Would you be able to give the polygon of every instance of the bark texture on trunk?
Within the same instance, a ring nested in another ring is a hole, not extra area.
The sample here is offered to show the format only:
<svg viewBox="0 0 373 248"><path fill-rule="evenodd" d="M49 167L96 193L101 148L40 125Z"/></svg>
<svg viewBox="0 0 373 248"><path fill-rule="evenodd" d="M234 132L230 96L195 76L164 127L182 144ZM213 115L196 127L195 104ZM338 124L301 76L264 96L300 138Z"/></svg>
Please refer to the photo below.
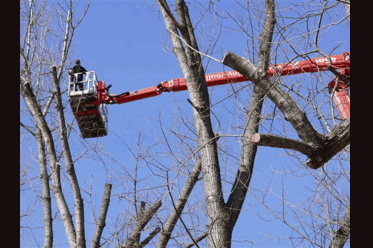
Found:
<svg viewBox="0 0 373 248"><path fill-rule="evenodd" d="M350 205L348 205L344 216L340 223L340 228L336 231L329 247L330 248L343 248L350 234Z"/></svg>
<svg viewBox="0 0 373 248"><path fill-rule="evenodd" d="M52 248L53 244L53 235L52 214L51 199L49 183L49 178L47 168L47 163L45 153L45 146L43 138L40 129L36 128L35 137L37 142L40 173L40 177L42 188L43 207L44 225L44 229L45 235L43 248Z"/></svg>

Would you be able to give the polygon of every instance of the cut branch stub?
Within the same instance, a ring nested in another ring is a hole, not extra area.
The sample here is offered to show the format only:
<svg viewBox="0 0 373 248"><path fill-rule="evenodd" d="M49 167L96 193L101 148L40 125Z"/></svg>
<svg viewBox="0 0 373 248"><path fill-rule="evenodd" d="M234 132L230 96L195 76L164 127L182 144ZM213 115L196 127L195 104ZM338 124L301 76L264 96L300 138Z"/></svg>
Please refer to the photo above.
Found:
<svg viewBox="0 0 373 248"><path fill-rule="evenodd" d="M260 134L256 133L258 134L254 134L252 137L252 141L255 143L259 143L260 141Z"/></svg>

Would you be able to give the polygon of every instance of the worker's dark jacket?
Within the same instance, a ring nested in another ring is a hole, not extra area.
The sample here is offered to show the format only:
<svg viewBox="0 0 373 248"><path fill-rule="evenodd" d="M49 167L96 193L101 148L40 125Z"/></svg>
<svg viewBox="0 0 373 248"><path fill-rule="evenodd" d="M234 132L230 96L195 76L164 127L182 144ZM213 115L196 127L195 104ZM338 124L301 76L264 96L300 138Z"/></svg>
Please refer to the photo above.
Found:
<svg viewBox="0 0 373 248"><path fill-rule="evenodd" d="M87 70L83 67L79 65L75 65L72 69L73 69L73 73L87 72ZM78 83L79 81L83 81L83 74L79 74L77 79Z"/></svg>

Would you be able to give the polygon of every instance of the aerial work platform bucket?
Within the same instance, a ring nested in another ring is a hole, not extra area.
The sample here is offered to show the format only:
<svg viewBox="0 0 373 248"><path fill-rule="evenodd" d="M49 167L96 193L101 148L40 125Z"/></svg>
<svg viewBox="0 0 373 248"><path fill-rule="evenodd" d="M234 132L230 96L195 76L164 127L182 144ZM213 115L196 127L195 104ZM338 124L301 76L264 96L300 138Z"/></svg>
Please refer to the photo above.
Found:
<svg viewBox="0 0 373 248"><path fill-rule="evenodd" d="M97 96L97 79L94 71L85 72L85 76L82 81L77 81L78 77L80 73L70 74L69 81L68 95L71 107L78 124L81 134L82 138L90 138L106 136L108 133L108 113L106 108L106 104L99 102Z"/></svg>

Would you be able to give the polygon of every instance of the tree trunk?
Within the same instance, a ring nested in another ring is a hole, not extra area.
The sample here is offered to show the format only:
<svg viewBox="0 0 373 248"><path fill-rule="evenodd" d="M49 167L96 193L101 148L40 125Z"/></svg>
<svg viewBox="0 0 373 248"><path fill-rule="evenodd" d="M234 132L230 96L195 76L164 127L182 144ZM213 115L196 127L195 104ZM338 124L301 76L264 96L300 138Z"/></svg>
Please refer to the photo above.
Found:
<svg viewBox="0 0 373 248"><path fill-rule="evenodd" d="M52 171L52 181L51 190L53 191L57 205L59 209L69 243L71 247L76 247L76 236L75 229L73 223L72 218L62 191L60 177L60 166L57 160L53 138L50 130L41 111L40 107L37 102L34 94L30 85L31 80L27 76L27 82L21 84L22 89L21 91L26 104L34 119L36 123L36 125L40 130L42 134L47 150L49 160Z"/></svg>
<svg viewBox="0 0 373 248"><path fill-rule="evenodd" d="M85 248L86 246L85 236L84 219L84 207L83 200L81 196L80 189L75 171L73 162L68 141L65 119L63 111L61 93L59 82L57 78L56 66L52 66L50 69L52 74L52 80L55 99L60 133L59 132L62 145L66 166L67 173L72 190L74 198L76 229L77 244L79 248L80 247Z"/></svg>
<svg viewBox="0 0 373 248"><path fill-rule="evenodd" d="M44 225L45 235L43 248L52 248L53 244L53 235L52 214L51 199L49 183L49 178L47 170L47 163L45 153L45 146L40 129L37 128L35 135L37 141L40 172L40 177L42 188L43 207Z"/></svg>
<svg viewBox="0 0 373 248"><path fill-rule="evenodd" d="M166 12L167 4L161 0L158 3L163 15L168 32L172 41L174 52L177 58L187 85L193 108L193 116L198 138L198 143L202 165L202 171L204 182L206 208L208 217L209 239L209 247L230 247L231 234L228 230L227 219L227 210L223 198L220 171L217 150L216 138L213 132L210 117L209 98L202 65L200 62L199 55L187 46L183 47L181 41L177 36L178 32L175 25L180 26L183 37L191 47L191 40L195 40L193 28L190 23L188 12L184 1L177 1L177 8L179 19L181 23L177 24L174 18ZM195 43L194 49L199 50Z"/></svg>

